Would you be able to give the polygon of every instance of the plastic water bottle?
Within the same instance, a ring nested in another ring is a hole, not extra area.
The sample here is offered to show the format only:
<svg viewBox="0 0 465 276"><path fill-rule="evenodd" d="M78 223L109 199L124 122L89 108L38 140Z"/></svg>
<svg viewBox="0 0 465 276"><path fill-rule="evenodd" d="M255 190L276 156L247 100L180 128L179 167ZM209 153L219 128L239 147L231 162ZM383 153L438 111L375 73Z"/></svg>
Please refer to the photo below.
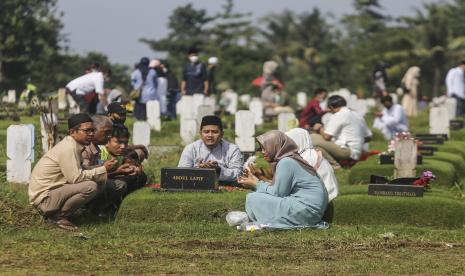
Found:
<svg viewBox="0 0 465 276"><path fill-rule="evenodd" d="M244 223L236 227L238 231L252 232L262 230L265 225L261 224L248 223Z"/></svg>

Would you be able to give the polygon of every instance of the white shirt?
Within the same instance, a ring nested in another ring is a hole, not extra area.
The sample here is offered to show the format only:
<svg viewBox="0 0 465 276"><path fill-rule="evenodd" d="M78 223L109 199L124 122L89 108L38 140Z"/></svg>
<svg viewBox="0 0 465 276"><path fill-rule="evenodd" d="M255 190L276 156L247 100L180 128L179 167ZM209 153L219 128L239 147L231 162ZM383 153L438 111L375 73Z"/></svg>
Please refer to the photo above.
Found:
<svg viewBox="0 0 465 276"><path fill-rule="evenodd" d="M447 94L450 98L454 95L455 95L460 98L465 99L465 85L464 72L460 67L457 67L450 69L447 74L446 79Z"/></svg>
<svg viewBox="0 0 465 276"><path fill-rule="evenodd" d="M98 94L104 94L104 78L102 72L92 72L87 74L86 74L75 79L69 82L66 86L70 91L76 90L76 95L85 95L93 91L94 91Z"/></svg>
<svg viewBox="0 0 465 276"><path fill-rule="evenodd" d="M368 128L364 119L360 115L346 107L342 107L339 111L332 115L324 130L326 134L332 136L335 144L339 145L341 147L350 149L350 157L355 160L359 159L362 152L363 145L366 137L373 135Z"/></svg>
<svg viewBox="0 0 465 276"><path fill-rule="evenodd" d="M407 118L405 114L405 112L402 106L398 104L393 104L390 109L384 108L382 112L382 117L379 119L389 128L395 128L404 131L407 131L403 129L408 129L408 123Z"/></svg>

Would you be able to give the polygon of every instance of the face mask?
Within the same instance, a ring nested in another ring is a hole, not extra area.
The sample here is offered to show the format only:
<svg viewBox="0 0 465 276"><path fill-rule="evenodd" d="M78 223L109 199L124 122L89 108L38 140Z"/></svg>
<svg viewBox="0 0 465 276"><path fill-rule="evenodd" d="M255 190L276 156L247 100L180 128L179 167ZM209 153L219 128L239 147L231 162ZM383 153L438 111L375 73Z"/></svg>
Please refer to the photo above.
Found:
<svg viewBox="0 0 465 276"><path fill-rule="evenodd" d="M189 59L191 63L196 63L198 60L198 56L194 55L192 56L190 56Z"/></svg>

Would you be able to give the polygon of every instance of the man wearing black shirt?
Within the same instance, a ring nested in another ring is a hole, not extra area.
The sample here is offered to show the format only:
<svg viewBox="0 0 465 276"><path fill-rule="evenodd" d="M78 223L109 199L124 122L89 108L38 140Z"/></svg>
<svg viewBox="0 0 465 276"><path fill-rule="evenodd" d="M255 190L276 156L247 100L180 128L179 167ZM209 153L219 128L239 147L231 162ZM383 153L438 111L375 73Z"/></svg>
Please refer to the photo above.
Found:
<svg viewBox="0 0 465 276"><path fill-rule="evenodd" d="M198 52L196 48L191 48L188 53L188 58L190 62L184 67L181 85L181 95L192 95L197 93L201 94L202 93L208 96L208 86L207 73L206 66L198 60Z"/></svg>

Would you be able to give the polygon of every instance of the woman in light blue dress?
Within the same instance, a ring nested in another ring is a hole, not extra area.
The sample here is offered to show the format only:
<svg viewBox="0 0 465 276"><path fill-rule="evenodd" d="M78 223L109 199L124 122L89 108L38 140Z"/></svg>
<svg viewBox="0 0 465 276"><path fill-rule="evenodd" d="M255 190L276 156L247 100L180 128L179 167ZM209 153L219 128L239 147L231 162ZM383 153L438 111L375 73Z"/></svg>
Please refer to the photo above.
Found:
<svg viewBox="0 0 465 276"><path fill-rule="evenodd" d="M310 227L315 228L327 228L328 224L321 220L328 203L328 195L321 180L317 175L314 168L307 163L298 153L298 147L290 138L280 131L274 130L257 137L263 153L265 160L269 162L275 175L270 183L258 180L253 174L249 173L239 178L238 182L247 188L253 188L257 191L247 194L246 205L246 212L253 223L264 225L263 228L286 229Z"/></svg>

